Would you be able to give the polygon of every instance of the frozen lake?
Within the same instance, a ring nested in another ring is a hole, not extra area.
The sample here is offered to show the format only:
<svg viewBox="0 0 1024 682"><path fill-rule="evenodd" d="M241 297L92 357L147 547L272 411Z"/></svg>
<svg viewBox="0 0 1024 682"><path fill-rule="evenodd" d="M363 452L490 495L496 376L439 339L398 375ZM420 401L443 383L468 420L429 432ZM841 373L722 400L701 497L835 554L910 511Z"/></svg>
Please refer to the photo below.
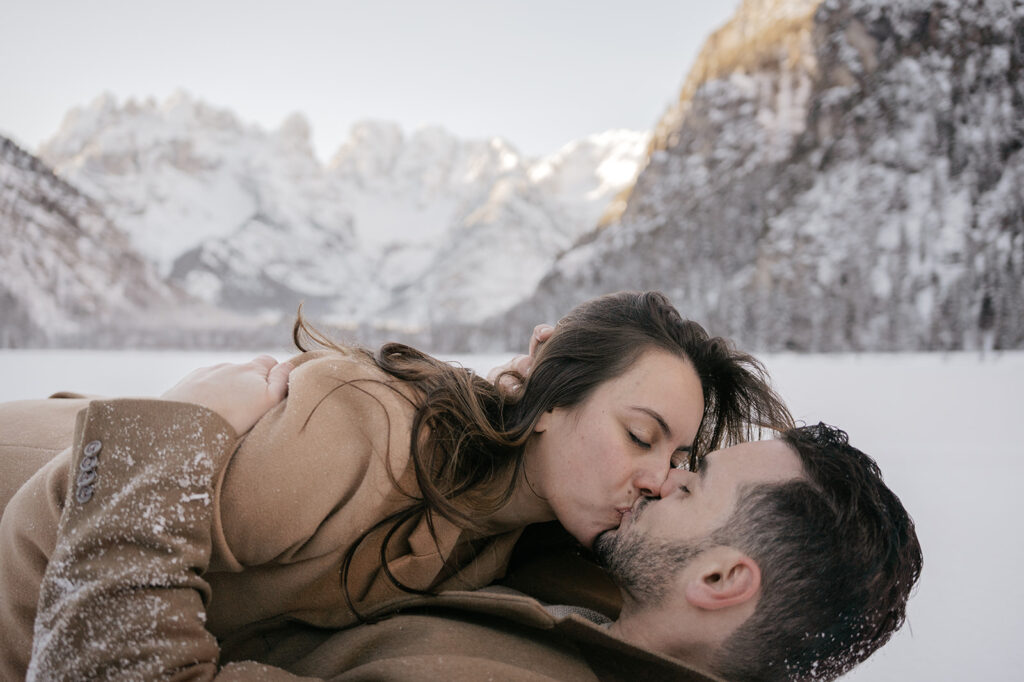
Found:
<svg viewBox="0 0 1024 682"><path fill-rule="evenodd" d="M809 422L826 421L850 431L851 442L877 459L887 479L915 519L925 556L925 568L916 595L911 599L908 623L892 642L847 679L860 682L922 680L1020 680L1019 648L1024 634L1024 502L1024 450L1020 438L1024 410L1024 352L983 355L971 354L832 355L770 355L764 357L777 385L798 418ZM249 360L253 354L226 353L57 351L0 351L0 401L42 397L61 389L107 395L158 395L195 367L215 362ZM450 357L483 372L506 358L493 356Z"/></svg>

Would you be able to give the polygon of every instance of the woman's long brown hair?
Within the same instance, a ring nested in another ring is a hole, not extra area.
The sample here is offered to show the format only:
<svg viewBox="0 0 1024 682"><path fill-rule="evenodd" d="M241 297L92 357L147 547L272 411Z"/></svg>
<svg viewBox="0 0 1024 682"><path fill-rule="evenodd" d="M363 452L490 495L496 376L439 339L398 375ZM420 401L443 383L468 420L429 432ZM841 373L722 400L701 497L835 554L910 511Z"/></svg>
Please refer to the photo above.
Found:
<svg viewBox="0 0 1024 682"><path fill-rule="evenodd" d="M552 336L538 350L528 377L512 373L519 389L504 390L463 368L439 360L403 344L384 344L376 354L335 343L308 323L299 312L293 330L294 343L302 352L320 346L349 354L356 351L373 358L378 367L412 390L415 413L409 439L410 459L420 494L406 507L369 529L347 553L340 573L347 604L355 612L347 587L347 576L356 547L373 531L391 524L380 550L381 567L398 588L414 593L423 591L403 585L387 570L386 551L389 540L402 523L428 510L467 530L481 530L476 519L496 511L510 499L521 477L526 443L542 413L555 408L572 408L582 403L597 386L624 373L646 350L660 349L690 360L700 378L704 396L704 414L693 449L695 456L759 436L763 429L782 431L794 425L785 404L772 388L764 367L753 357L737 350L725 339L710 336L698 323L684 319L660 292L619 292L583 302L559 322ZM425 519L434 533L432 514L426 513Z"/></svg>

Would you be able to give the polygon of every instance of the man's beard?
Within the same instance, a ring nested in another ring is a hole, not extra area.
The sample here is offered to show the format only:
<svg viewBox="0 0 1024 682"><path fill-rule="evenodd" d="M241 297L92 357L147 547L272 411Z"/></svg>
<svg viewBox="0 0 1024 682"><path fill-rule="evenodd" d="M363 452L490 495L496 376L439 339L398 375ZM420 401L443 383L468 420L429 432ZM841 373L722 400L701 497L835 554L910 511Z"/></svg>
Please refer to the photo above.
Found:
<svg viewBox="0 0 1024 682"><path fill-rule="evenodd" d="M619 587L638 603L647 604L662 601L667 594L672 578L696 556L706 548L706 542L672 542L650 538L642 531L636 529L635 523L643 509L650 501L642 501L633 514L633 523L628 528L604 532L596 538L593 549L600 563Z"/></svg>

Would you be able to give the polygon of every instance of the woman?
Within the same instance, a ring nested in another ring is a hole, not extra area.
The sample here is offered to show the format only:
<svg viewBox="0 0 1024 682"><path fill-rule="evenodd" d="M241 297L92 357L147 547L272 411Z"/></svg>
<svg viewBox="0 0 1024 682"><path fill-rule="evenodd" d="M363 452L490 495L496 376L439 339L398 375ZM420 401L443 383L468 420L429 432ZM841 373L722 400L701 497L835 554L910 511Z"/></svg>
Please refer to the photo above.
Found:
<svg viewBox="0 0 1024 682"><path fill-rule="evenodd" d="M104 452L121 470L147 466L158 472L164 459L139 450L203 450L194 468L149 477L154 486L180 480L194 486L187 499L202 500L208 488L213 503L197 525L209 533L210 555L202 560L199 590L211 596L204 628L219 638L230 659L244 657L265 630L293 620L321 627L344 627L408 593L483 586L500 577L522 526L556 518L587 548L599 533L617 526L620 515L640 496L657 492L670 467L683 465L695 454L745 438L753 427L786 427L789 414L764 379L760 365L681 317L660 293L620 293L584 303L563 319L536 356L532 372L512 394L403 345L385 345L377 355L332 344L298 320L295 340L303 351L312 339L327 349L307 352L292 361L289 396L260 419L237 448L232 434L208 415L185 411L156 433L145 432L146 447L135 436L167 406L94 402L79 421L78 448L45 466L15 497L3 518L2 542L35 536L23 527L48 517L55 527L63 499L71 514L100 507L117 497L118 491L101 489L105 477L115 484L141 485L145 478L102 473ZM12 574L37 573L47 537L30 550L1 547L0 590ZM181 625L184 658L217 659L200 619ZM74 623L61 623L60 594L41 595L41 632L77 632ZM21 611L3 625L23 632L28 605L21 587ZM176 521L162 517L144 528L158 544L162 524ZM47 570L79 570L66 556ZM99 463L89 459L88 445L100 443ZM91 438L92 429L108 429L103 438ZM100 472L95 481L81 471Z"/></svg>

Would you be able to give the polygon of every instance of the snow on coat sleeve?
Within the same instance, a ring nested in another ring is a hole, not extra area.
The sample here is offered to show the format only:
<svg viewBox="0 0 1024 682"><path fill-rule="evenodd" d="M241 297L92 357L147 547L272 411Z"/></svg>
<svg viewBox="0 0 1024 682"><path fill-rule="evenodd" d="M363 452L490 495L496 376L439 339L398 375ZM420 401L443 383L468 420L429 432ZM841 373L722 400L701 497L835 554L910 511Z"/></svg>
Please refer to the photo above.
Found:
<svg viewBox="0 0 1024 682"><path fill-rule="evenodd" d="M118 679L299 679L281 670L249 663L229 666L218 672L218 645L204 625L209 589L202 577L210 558L213 477L231 454L236 438L230 427L216 414L193 404L152 400L95 401L79 415L65 504L58 528L57 543L41 585L28 680Z"/></svg>

